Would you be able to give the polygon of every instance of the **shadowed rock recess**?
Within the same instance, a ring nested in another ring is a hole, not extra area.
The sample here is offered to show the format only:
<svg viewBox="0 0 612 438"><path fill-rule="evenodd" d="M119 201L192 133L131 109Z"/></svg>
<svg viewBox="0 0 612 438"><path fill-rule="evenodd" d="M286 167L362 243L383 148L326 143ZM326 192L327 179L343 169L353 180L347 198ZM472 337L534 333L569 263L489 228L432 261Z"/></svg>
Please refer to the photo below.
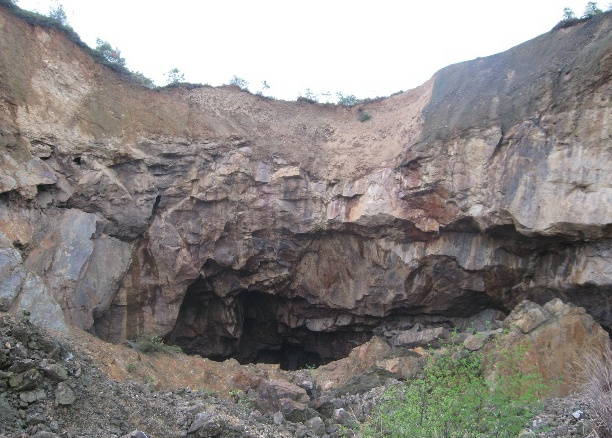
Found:
<svg viewBox="0 0 612 438"><path fill-rule="evenodd" d="M417 89L351 107L271 100L235 88L188 85L149 90L97 62L60 29L35 25L15 16L2 2L0 12L0 311L29 311L33 321L58 330L71 323L113 342L156 334L190 352L213 358L282 363L288 369L345 357L353 347L369 340L375 328L423 324L462 324L484 311L508 311L525 298L541 304L557 297L583 307L609 331L612 327L612 19L609 13L543 35L503 53L446 67ZM373 117L361 123L364 112Z"/></svg>

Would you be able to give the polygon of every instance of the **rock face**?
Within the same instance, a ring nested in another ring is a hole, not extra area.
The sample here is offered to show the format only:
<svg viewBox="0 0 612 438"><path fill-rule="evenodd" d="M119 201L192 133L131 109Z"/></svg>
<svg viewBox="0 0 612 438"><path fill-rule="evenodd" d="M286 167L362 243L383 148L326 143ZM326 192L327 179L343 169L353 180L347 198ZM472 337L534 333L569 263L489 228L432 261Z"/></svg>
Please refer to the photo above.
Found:
<svg viewBox="0 0 612 438"><path fill-rule="evenodd" d="M446 67L420 88L354 107L275 101L231 87L186 86L149 90L101 65L59 29L34 25L17 17L3 1L0 16L0 310L31 311L31 320L60 329L72 323L113 341L156 333L190 351L211 357L284 362L287 367L324 362L347 355L355 345L365 342L382 320L402 323L463 321L486 309L507 312L525 298L541 303L557 297L584 307L600 324L612 329L612 149L612 18L609 13L546 34L502 54ZM364 111L373 117L360 123Z"/></svg>
<svg viewBox="0 0 612 438"><path fill-rule="evenodd" d="M491 364L489 372L496 372L495 366L504 361L499 359L504 353L498 352L518 347L526 347L519 358L522 367L525 372L537 370L553 391L555 396L565 396L572 392L577 392L583 390L585 378L584 368L591 360L611 356L611 346L609 336L582 307L564 303L559 299L554 299L542 306L527 300L519 304L503 322L504 328L510 332L495 346L488 351L499 360L490 360Z"/></svg>

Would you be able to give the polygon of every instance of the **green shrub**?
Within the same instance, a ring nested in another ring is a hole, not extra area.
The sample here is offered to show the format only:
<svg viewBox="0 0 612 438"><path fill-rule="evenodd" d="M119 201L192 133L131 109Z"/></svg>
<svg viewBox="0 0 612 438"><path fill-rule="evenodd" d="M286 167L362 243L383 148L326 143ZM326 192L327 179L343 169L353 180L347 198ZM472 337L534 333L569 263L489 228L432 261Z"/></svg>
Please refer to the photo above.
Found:
<svg viewBox="0 0 612 438"><path fill-rule="evenodd" d="M365 112L361 112L360 115L360 122L365 122L371 119L372 117L371 115Z"/></svg>
<svg viewBox="0 0 612 438"><path fill-rule="evenodd" d="M318 103L319 101L319 95L309 88L307 88L304 94L300 93L299 94L298 101L301 100L306 101L312 103Z"/></svg>
<svg viewBox="0 0 612 438"><path fill-rule="evenodd" d="M539 395L542 389L541 376L536 372L524 373L518 367L522 350L508 351L499 364L504 371L493 382L485 380L480 354L457 354L457 348L448 347L437 357L431 356L425 368L423 377L387 390L372 417L362 428L362 437L418 437L422 438L453 437L516 437L539 408Z"/></svg>
<svg viewBox="0 0 612 438"><path fill-rule="evenodd" d="M138 350L148 353L157 352L166 354L179 353L183 353L180 347L175 345L171 346L164 343L163 339L159 335L154 335L150 337L142 337L138 339L134 342Z"/></svg>
<svg viewBox="0 0 612 438"><path fill-rule="evenodd" d="M235 75L229 80L229 85L234 85L238 87L243 90L248 91L249 82L246 80L242 78Z"/></svg>
<svg viewBox="0 0 612 438"><path fill-rule="evenodd" d="M360 102L355 95L345 95L341 92L337 92L336 94L337 98L337 105L354 106Z"/></svg>
<svg viewBox="0 0 612 438"><path fill-rule="evenodd" d="M99 38L97 38L96 42L96 46L93 50L96 52L105 60L109 63L116 64L121 66L125 66L125 58L121 57L121 51L116 47L113 48L110 43Z"/></svg>

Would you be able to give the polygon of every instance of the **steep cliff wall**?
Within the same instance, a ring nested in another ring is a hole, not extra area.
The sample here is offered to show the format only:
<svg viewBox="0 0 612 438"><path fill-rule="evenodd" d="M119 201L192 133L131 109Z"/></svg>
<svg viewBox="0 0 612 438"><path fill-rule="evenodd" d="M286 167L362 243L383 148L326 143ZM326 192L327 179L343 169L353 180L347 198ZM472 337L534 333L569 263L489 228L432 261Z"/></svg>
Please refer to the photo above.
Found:
<svg viewBox="0 0 612 438"><path fill-rule="evenodd" d="M58 29L33 26L0 6L0 310L30 310L33 319L56 328L72 323L112 341L158 332L190 351L218 358L233 356L243 360L275 360L286 351L327 360L345 355L356 343L364 342L381 322L430 321L457 323L487 309L507 311L524 298L543 303L556 296L584 307L603 325L612 328L612 146L612 18L609 13L539 37L501 54L448 67L414 90L352 108L266 99L231 87L188 86L151 90L129 81L93 59ZM363 110L373 118L360 123Z"/></svg>

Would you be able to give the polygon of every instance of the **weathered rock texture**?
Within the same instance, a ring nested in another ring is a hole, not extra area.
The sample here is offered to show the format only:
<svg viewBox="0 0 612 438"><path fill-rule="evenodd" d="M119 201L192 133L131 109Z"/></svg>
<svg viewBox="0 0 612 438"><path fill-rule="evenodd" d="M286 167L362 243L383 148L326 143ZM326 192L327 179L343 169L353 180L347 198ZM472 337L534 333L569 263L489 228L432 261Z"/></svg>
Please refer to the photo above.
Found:
<svg viewBox="0 0 612 438"><path fill-rule="evenodd" d="M113 341L155 332L191 351L214 357L312 363L345 356L354 345L366 341L381 321L455 321L488 309L507 311L526 297L541 304L556 296L584 307L605 327L612 327L612 110L612 18L609 13L541 36L504 53L447 67L419 88L354 107L270 100L232 87L186 86L149 90L97 63L59 29L30 25L0 5L0 308L14 311L29 309L33 320L59 328L72 323ZM362 111L373 116L368 122L359 122Z"/></svg>

